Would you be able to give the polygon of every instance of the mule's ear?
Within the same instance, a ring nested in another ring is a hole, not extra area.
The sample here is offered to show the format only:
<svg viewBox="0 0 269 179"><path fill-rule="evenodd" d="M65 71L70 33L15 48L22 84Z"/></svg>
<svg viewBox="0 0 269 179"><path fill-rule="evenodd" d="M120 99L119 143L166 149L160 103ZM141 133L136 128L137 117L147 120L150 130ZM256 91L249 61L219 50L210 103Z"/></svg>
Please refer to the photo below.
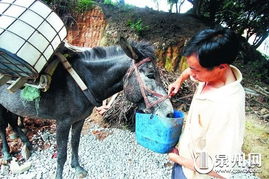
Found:
<svg viewBox="0 0 269 179"><path fill-rule="evenodd" d="M136 60L134 61L139 61L139 54L137 54L137 50L129 44L125 38L121 37L120 36L119 43L121 47L128 57L131 57L129 58Z"/></svg>

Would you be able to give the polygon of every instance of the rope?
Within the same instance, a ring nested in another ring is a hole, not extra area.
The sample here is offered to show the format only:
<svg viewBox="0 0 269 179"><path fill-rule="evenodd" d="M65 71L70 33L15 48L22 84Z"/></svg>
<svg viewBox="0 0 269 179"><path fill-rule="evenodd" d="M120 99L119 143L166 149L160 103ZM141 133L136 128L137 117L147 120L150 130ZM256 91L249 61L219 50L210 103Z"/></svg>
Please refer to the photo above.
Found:
<svg viewBox="0 0 269 179"><path fill-rule="evenodd" d="M151 61L151 59L150 58L146 58L144 59L138 63L133 63L132 68L131 67L129 71L128 69L127 78L134 70L136 75L136 76L140 89L142 95L144 99L145 104L147 109L149 109L158 104L169 98L171 96L167 95L165 96L152 90L145 86L145 85L142 79L141 78L140 74L138 70L138 67L147 62ZM146 91L151 94L155 96L161 98L151 103L150 103L146 95Z"/></svg>

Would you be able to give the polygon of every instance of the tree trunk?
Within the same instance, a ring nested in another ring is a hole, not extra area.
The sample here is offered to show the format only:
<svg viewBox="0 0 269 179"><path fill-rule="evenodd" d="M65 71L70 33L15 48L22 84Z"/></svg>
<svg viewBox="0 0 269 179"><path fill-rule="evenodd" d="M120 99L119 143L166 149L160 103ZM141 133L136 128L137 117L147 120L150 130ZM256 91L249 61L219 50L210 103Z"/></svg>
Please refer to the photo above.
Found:
<svg viewBox="0 0 269 179"><path fill-rule="evenodd" d="M193 9L194 15L197 15L195 16L200 17L201 15L201 11L200 13L201 7L201 5L203 0L194 0L193 3Z"/></svg>
<svg viewBox="0 0 269 179"><path fill-rule="evenodd" d="M210 17L210 22L214 23L215 21L215 16L218 9L219 5L220 2L216 0L211 2L210 1L209 7L209 12L210 10L209 14L210 16L209 19Z"/></svg>
<svg viewBox="0 0 269 179"><path fill-rule="evenodd" d="M173 4L171 2L169 12L172 13Z"/></svg>

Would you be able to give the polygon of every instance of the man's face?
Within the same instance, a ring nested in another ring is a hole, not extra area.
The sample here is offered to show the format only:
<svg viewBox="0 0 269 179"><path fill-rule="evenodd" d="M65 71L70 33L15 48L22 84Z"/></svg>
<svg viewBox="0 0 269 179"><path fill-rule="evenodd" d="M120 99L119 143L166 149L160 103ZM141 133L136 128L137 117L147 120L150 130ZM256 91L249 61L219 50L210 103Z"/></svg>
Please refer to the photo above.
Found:
<svg viewBox="0 0 269 179"><path fill-rule="evenodd" d="M199 64L199 62L198 58L196 54L194 54L192 55L187 57L187 62L191 71L191 76L196 80L197 80L201 82L211 82L215 81L219 79L223 76L223 72L224 72L223 68L220 67L221 65L217 67L215 67L211 70L209 70L203 67Z"/></svg>

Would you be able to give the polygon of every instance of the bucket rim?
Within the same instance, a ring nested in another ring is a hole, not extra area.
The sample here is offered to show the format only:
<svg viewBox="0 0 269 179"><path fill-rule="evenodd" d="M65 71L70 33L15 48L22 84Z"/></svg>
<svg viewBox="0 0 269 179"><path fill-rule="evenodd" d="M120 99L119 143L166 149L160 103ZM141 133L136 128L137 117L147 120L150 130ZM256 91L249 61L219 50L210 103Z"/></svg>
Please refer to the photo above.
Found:
<svg viewBox="0 0 269 179"><path fill-rule="evenodd" d="M180 113L180 116L178 117L161 117L155 114L151 113L147 113L137 112L136 110L135 114L137 117L137 115L142 116L149 117L151 119L156 118L171 119L184 119L185 115L183 111L177 110L174 111L175 114L175 111Z"/></svg>

